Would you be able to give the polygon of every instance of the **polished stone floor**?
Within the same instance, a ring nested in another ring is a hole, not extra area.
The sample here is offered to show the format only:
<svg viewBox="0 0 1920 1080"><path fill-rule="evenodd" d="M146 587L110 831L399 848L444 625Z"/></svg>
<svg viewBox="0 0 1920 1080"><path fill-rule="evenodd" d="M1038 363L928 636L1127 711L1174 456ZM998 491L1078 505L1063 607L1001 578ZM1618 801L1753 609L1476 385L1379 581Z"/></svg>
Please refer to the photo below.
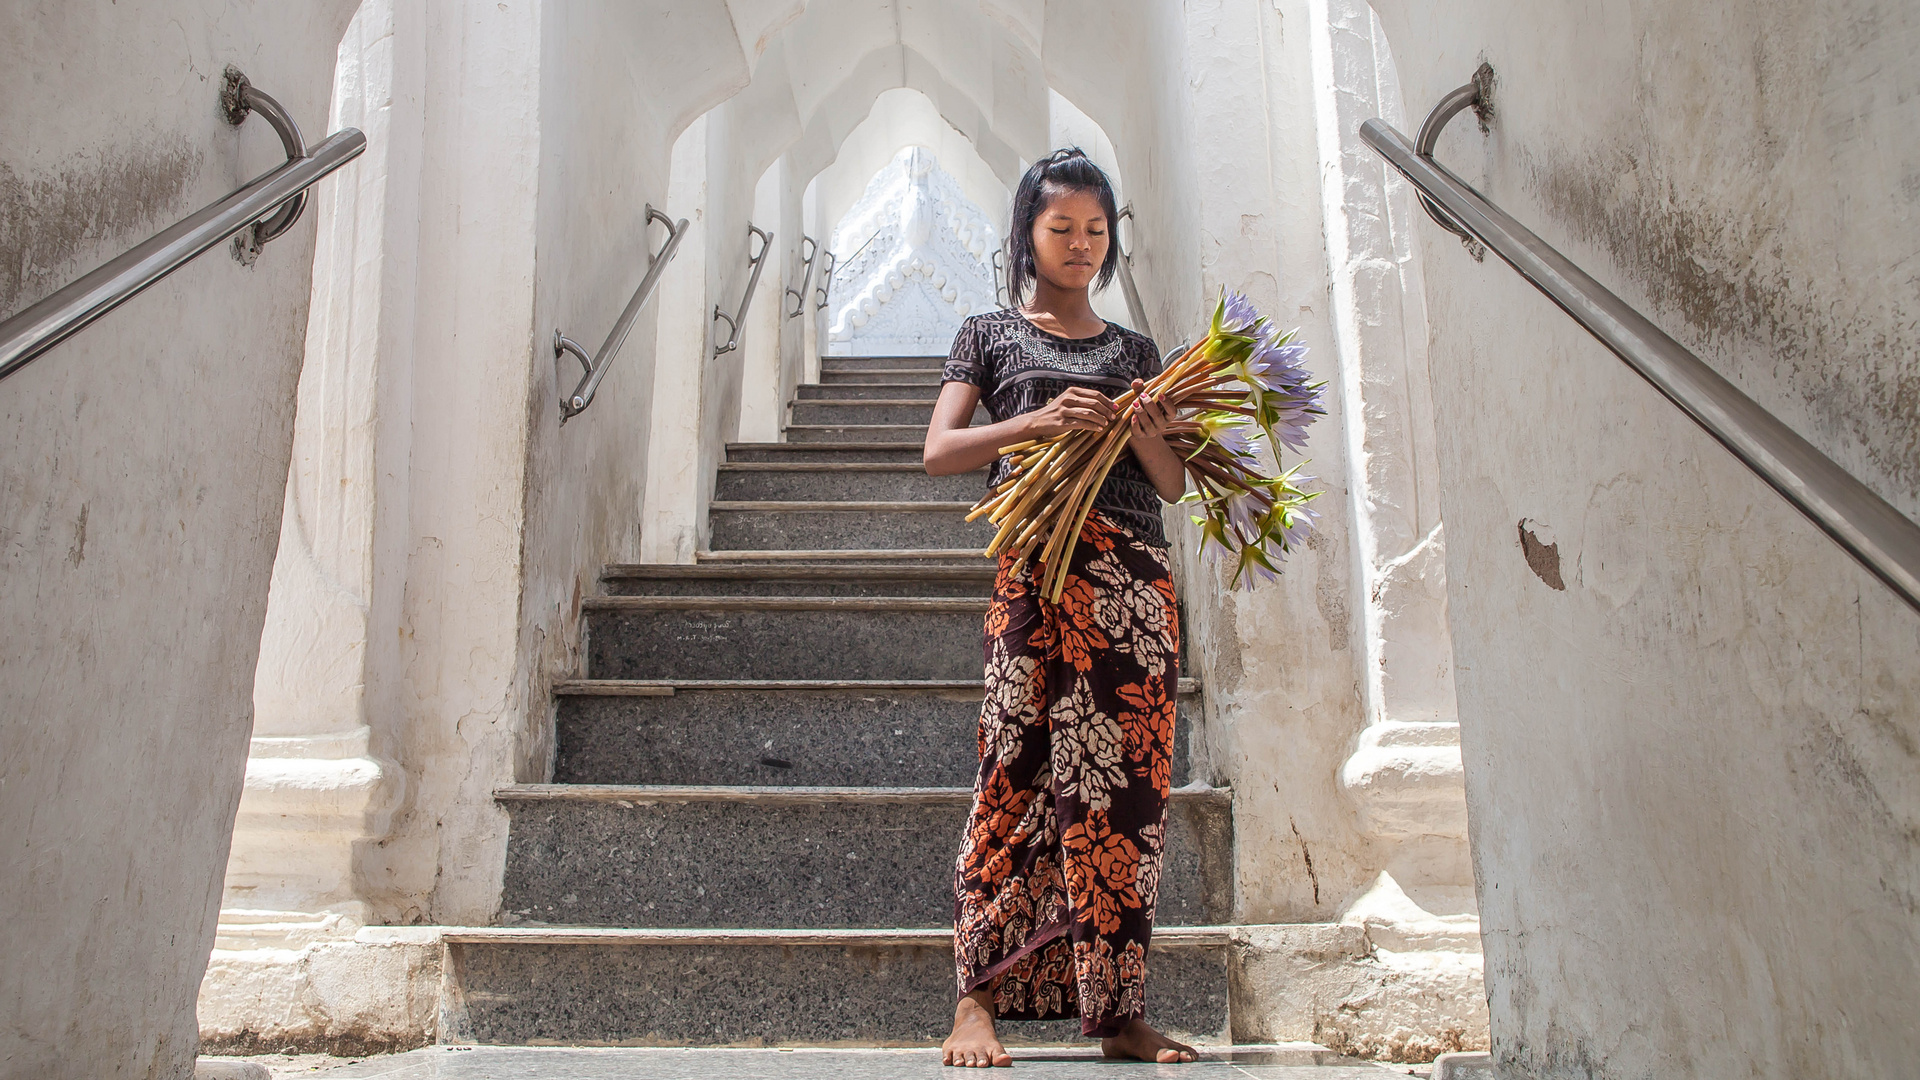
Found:
<svg viewBox="0 0 1920 1080"><path fill-rule="evenodd" d="M979 1074L942 1067L937 1050L558 1048L522 1047L434 1047L339 1065L273 1067L276 1079L311 1075L329 1080L932 1080ZM1092 1049L1037 1048L1017 1052L1015 1073L1030 1078L1141 1080L1151 1077L1187 1077L1193 1080L1386 1080L1392 1076L1425 1075L1425 1068L1373 1064L1306 1046L1208 1048L1201 1061L1181 1066L1105 1061Z"/></svg>

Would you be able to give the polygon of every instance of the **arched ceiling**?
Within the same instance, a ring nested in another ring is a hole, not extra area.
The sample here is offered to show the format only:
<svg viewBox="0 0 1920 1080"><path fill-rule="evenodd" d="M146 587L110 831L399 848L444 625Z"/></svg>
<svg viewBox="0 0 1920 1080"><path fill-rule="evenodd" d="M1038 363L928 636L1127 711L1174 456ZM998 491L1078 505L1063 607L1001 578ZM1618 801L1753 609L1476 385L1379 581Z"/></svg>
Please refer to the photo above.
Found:
<svg viewBox="0 0 1920 1080"><path fill-rule="evenodd" d="M929 96L951 124L974 140L983 158L1008 179L1047 147L1049 85L1083 109L1120 145L1146 145L1141 137L1162 119L1165 65L1155 63L1157 42L1177 40L1178 7L1158 0L651 0L602 2L602 26L627 41L641 107L650 113L666 146L694 119L725 101L733 103L740 159L761 167L795 146L802 176L831 160L839 140L861 120L875 95L891 87L908 86Z"/></svg>
<svg viewBox="0 0 1920 1080"><path fill-rule="evenodd" d="M802 183L834 159L842 139L862 121L879 93L901 87L916 89L934 103L948 123L968 136L1005 184L1013 181L1024 163L1044 151L1048 130L1048 99L1039 58L1002 25L969 0L913 6L893 0L812 0L804 11L768 35L748 83L728 102L738 159L755 175L781 154L792 151L795 177Z"/></svg>

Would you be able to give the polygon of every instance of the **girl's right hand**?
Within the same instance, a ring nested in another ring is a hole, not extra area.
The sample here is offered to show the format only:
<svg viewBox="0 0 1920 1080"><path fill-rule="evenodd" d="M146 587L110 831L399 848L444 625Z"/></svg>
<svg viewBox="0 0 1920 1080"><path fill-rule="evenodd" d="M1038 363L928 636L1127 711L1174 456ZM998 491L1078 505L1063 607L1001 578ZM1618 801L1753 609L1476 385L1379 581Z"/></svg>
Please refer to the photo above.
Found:
<svg viewBox="0 0 1920 1080"><path fill-rule="evenodd" d="M1116 415L1112 400L1097 391L1082 387L1069 387L1046 405L1026 415L1028 438L1046 439L1070 430L1104 430Z"/></svg>

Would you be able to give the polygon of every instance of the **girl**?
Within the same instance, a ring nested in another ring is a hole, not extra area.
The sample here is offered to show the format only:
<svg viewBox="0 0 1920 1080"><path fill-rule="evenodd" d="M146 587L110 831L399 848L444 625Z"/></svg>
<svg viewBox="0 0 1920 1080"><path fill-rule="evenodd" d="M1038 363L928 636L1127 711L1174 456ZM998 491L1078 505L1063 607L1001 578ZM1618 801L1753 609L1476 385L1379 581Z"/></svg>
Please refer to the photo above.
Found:
<svg viewBox="0 0 1920 1080"><path fill-rule="evenodd" d="M961 996L943 1056L948 1066L1007 1066L1012 1060L995 1034L994 1019L1039 1020L1079 1016L1084 1035L1101 1037L1106 1055L1170 1063L1195 1060L1194 1050L1161 1035L1143 1020L1144 988L1164 835L1177 675L1178 624L1159 506L1184 492L1183 463L1162 439L1171 411L1155 398L1131 407L1129 448L1107 476L1080 536L1060 603L1037 596L1034 566L1014 570L1012 554L1003 555L985 628L986 690L979 728L980 770L956 868L955 954ZM1009 240L1011 308L967 319L954 341L923 453L930 475L955 474L992 464L991 484L1006 480L1011 468L996 448L1077 429L1102 430L1115 415L1113 397L1157 373L1160 361L1152 340L1094 315L1087 290L1109 284L1117 266L1116 203L1106 176L1079 149L1057 151L1028 170L1015 195ZM984 397L991 424L969 427L976 404Z"/></svg>

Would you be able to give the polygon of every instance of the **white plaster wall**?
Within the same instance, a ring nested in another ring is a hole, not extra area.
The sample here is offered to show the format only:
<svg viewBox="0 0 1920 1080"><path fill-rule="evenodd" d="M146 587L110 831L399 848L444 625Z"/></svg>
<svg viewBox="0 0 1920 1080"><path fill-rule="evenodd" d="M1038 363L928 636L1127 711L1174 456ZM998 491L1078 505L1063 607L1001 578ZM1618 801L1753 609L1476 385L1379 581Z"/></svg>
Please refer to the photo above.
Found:
<svg viewBox="0 0 1920 1080"><path fill-rule="evenodd" d="M195 991L207 960L251 725L252 678L287 474L314 236L312 215L246 267L218 247L0 385L7 448L0 455L0 520L5 522L0 693L8 704L0 744L0 822L5 826L0 901L11 914L0 934L0 1074L16 1078L184 1077L193 1070ZM218 109L221 69L233 62L287 106L312 138L322 137L336 44L352 13L351 3L127 3L9 6L0 17L0 313L11 314L195 209L221 198L284 158L278 140L260 119L230 128Z"/></svg>
<svg viewBox="0 0 1920 1080"><path fill-rule="evenodd" d="M1912 988L1920 981L1920 750L1920 620L1498 260L1475 261L1437 226L1421 228L1448 551L1449 603L1496 1053L1510 1076L1885 1077L1909 1075L1920 1046ZM1464 114L1439 142L1438 158L1631 302L1909 515L1920 513L1912 254L1920 244L1920 157L1913 140L1920 19L1911 8L1862 3L1377 3L1416 119L1486 58L1496 70L1494 118L1486 135ZM1522 521L1544 548L1533 572L1521 547Z"/></svg>
<svg viewBox="0 0 1920 1080"><path fill-rule="evenodd" d="M1346 499L1346 412L1335 399L1312 430L1306 471L1317 478L1323 524L1308 545L1289 556L1282 579L1249 592L1227 592L1225 568L1195 552L1194 532L1175 511L1189 651L1205 683L1209 709L1199 748L1215 779L1235 788L1237 920L1249 922L1329 922L1378 876L1382 857L1338 785L1338 771L1363 723L1357 667L1358 621L1350 531L1340 519ZM1180 22L1156 37L1181 43L1177 72L1164 78L1186 148L1168 155L1191 169L1184 199L1162 191L1177 171L1154 157L1128 168L1139 227L1136 262L1154 323L1173 345L1197 336L1221 287L1241 290L1282 326L1299 326L1316 374L1336 375L1313 109L1288 104L1312 101L1309 23L1304 5L1225 1L1188 6ZM1124 162L1133 150L1121 131L1134 120L1099 116L1098 95L1069 95L1110 133ZM1263 154L1221 154L1219 139L1246 147L1249 115L1268 118ZM1182 248L1199 259L1190 276L1174 270Z"/></svg>

